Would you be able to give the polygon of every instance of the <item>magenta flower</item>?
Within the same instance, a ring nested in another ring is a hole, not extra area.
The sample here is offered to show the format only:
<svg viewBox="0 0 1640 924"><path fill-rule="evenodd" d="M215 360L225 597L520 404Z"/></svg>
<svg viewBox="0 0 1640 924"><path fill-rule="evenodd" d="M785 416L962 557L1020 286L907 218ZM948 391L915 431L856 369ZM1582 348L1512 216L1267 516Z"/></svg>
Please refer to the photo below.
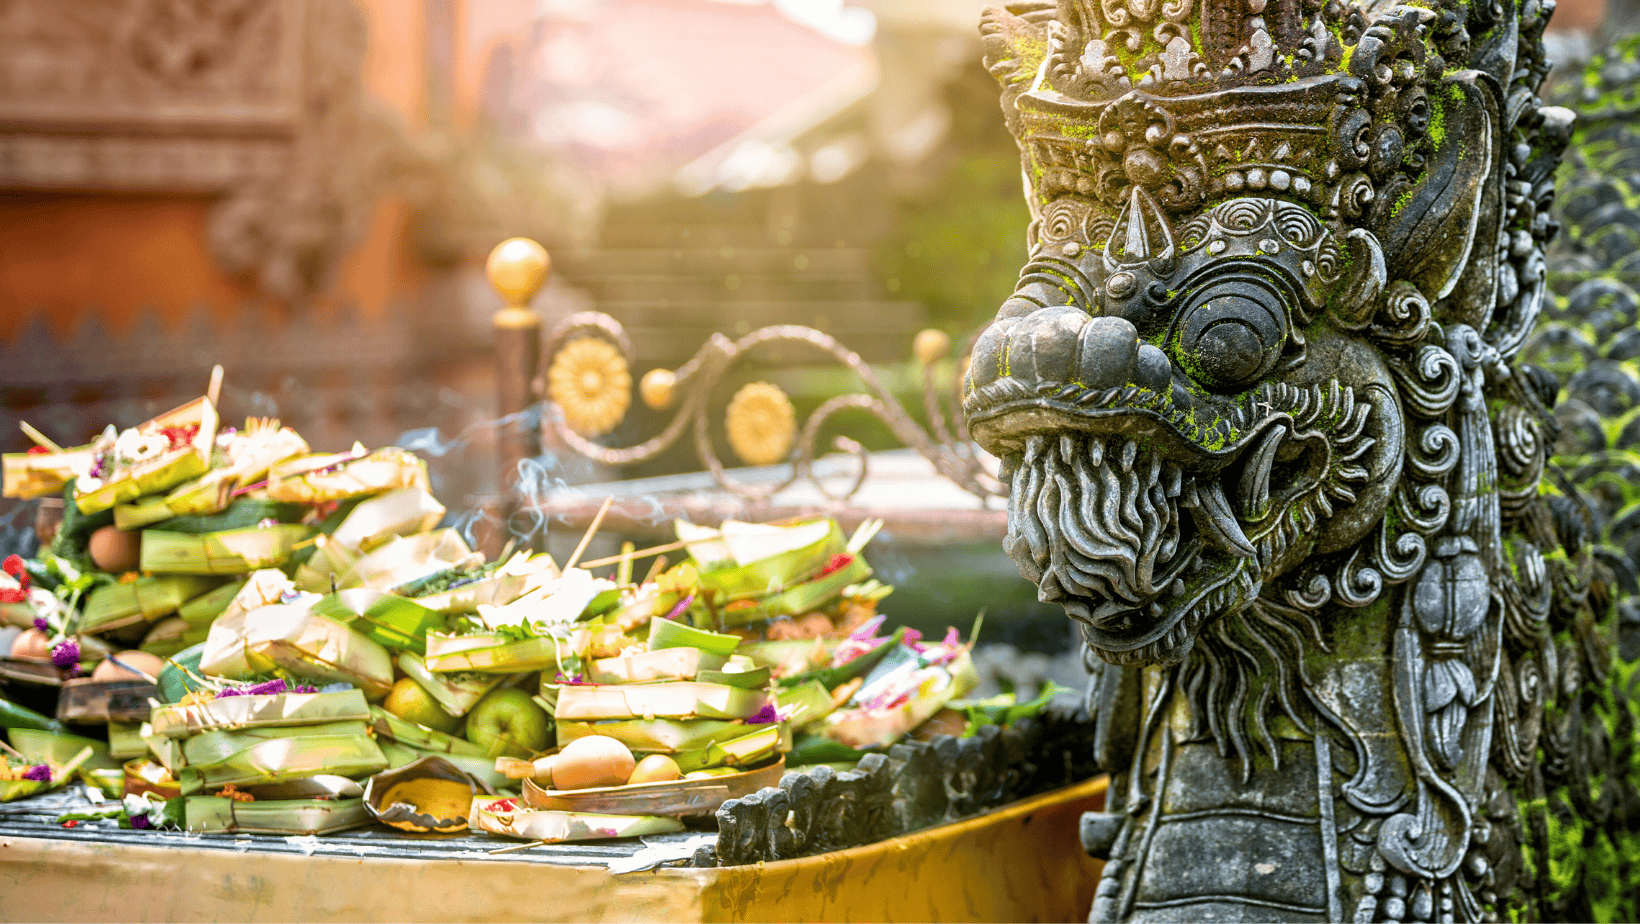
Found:
<svg viewBox="0 0 1640 924"><path fill-rule="evenodd" d="M314 693L318 691L315 687L304 685L291 686L283 679L276 679L247 687L229 687L219 692L216 698L245 695L273 695L287 693Z"/></svg>
<svg viewBox="0 0 1640 924"><path fill-rule="evenodd" d="M571 675L567 675L561 672L556 672L554 682L561 685L596 685L586 680L579 674Z"/></svg>
<svg viewBox="0 0 1640 924"><path fill-rule="evenodd" d="M130 818L133 829L147 830L152 828L152 823L146 815L138 815Z"/></svg>
<svg viewBox="0 0 1640 924"><path fill-rule="evenodd" d="M23 779L33 781L46 782L50 782L51 778L51 772L49 766L45 764L31 766L23 775Z"/></svg>
<svg viewBox="0 0 1640 924"><path fill-rule="evenodd" d="M78 643L72 639L64 639L51 648L51 661L58 669L65 670L77 666L80 660L81 652Z"/></svg>
<svg viewBox="0 0 1640 924"><path fill-rule="evenodd" d="M48 632L50 629L49 623L44 617L36 616L33 621L33 627L43 632Z"/></svg>
<svg viewBox="0 0 1640 924"><path fill-rule="evenodd" d="M687 609L694 599L694 594L689 594L677 603L665 618L669 620L675 619L682 615Z"/></svg>
<svg viewBox="0 0 1640 924"><path fill-rule="evenodd" d="M746 724L770 724L779 721L779 716L775 704L769 701L757 713L746 719Z"/></svg>

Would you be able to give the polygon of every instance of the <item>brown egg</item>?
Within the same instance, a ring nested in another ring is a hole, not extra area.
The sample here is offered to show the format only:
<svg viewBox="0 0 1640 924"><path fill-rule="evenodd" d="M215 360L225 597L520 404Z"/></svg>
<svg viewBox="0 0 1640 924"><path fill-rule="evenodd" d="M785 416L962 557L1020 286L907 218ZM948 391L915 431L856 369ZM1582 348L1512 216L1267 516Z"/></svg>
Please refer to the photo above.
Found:
<svg viewBox="0 0 1640 924"><path fill-rule="evenodd" d="M674 781L680 778L681 771L677 763L667 755L653 754L647 756L636 765L627 782L633 784Z"/></svg>
<svg viewBox="0 0 1640 924"><path fill-rule="evenodd" d="M29 628L20 634L14 642L10 654L12 658L50 662L51 639L48 634L36 628Z"/></svg>
<svg viewBox="0 0 1640 924"><path fill-rule="evenodd" d="M150 653L136 650L126 650L114 655L124 664L157 678L165 663L162 659ZM120 667L110 660L105 660L96 667L91 676L96 681L143 679L139 675Z"/></svg>
<svg viewBox="0 0 1640 924"><path fill-rule="evenodd" d="M550 758L552 784L555 789L566 790L622 785L628 781L636 765L634 757L625 744L613 738L597 735L580 738L570 742L556 755Z"/></svg>
<svg viewBox="0 0 1640 924"><path fill-rule="evenodd" d="M103 571L116 574L139 569L140 564L141 531L123 531L113 526L106 526L94 532L89 540L89 553L95 565Z"/></svg>

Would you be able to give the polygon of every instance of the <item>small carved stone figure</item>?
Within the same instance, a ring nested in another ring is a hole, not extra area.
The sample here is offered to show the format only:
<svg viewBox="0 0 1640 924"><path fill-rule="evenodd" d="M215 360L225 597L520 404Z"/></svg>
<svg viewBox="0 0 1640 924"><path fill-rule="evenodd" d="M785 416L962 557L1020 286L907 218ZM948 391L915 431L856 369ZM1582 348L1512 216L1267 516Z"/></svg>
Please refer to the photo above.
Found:
<svg viewBox="0 0 1640 924"><path fill-rule="evenodd" d="M1095 756L1113 775L1109 811L1083 819L1086 846L1108 860L1089 920L1463 921L1633 913L1634 895L1615 895L1636 860L1610 852L1614 803L1631 805L1637 767L1613 761L1612 739L1635 736L1625 693L1609 674L1615 615L1610 574L1589 547L1591 513L1571 484L1544 473L1557 433L1555 376L1520 359L1544 305L1554 177L1574 116L1536 95L1547 70L1541 37L1553 0L1439 0L1418 4L1335 0L1018 0L984 14L985 63L1003 86L1003 113L1020 146L1031 213L1029 264L972 354L963 407L974 438L1000 459L1010 488L1008 552L1045 601L1062 604L1104 666L1089 700L1100 721Z"/></svg>

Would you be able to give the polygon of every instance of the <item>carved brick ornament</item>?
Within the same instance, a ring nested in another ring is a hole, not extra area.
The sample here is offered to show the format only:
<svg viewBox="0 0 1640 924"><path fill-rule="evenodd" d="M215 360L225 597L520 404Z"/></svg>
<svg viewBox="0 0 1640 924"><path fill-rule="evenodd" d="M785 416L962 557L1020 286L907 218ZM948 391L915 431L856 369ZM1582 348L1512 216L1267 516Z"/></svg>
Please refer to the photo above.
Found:
<svg viewBox="0 0 1640 924"><path fill-rule="evenodd" d="M7 0L0 8L0 155L0 189L220 194L206 230L213 253L228 272L249 272L263 289L287 301L301 301L322 287L343 255L366 234L384 164L403 144L391 123L365 94L359 76L367 38L363 18L350 0Z"/></svg>
<svg viewBox="0 0 1640 924"><path fill-rule="evenodd" d="M1612 602L1574 528L1573 501L1541 486L1556 431L1554 377L1516 360L1541 314L1553 179L1574 116L1536 97L1547 68L1540 40L1553 0L1442 0L1422 5L1305 0L1044 0L988 9L982 24L987 66L1003 85L1003 113L1020 146L1030 207L1030 263L973 352L963 407L975 439L1000 458L1010 490L1008 552L1045 601L1062 604L1104 666L1091 697L1100 722L1098 759L1114 774L1110 813L1084 822L1089 849L1109 857L1091 920L1485 920L1550 908L1525 897L1549 892L1548 851L1521 849L1541 820L1542 772L1586 730L1565 714L1606 681Z"/></svg>

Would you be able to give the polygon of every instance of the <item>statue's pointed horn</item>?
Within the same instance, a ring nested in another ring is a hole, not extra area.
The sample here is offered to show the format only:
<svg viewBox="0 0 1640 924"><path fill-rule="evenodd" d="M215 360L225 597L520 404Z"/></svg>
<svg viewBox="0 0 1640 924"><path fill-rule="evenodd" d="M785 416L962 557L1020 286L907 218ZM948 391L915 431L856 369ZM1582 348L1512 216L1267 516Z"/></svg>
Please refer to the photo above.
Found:
<svg viewBox="0 0 1640 924"><path fill-rule="evenodd" d="M1140 264L1171 258L1174 253L1174 241L1168 221L1154 201L1142 188L1135 186L1131 191L1128 203L1115 225L1105 248L1106 262L1112 267Z"/></svg>

